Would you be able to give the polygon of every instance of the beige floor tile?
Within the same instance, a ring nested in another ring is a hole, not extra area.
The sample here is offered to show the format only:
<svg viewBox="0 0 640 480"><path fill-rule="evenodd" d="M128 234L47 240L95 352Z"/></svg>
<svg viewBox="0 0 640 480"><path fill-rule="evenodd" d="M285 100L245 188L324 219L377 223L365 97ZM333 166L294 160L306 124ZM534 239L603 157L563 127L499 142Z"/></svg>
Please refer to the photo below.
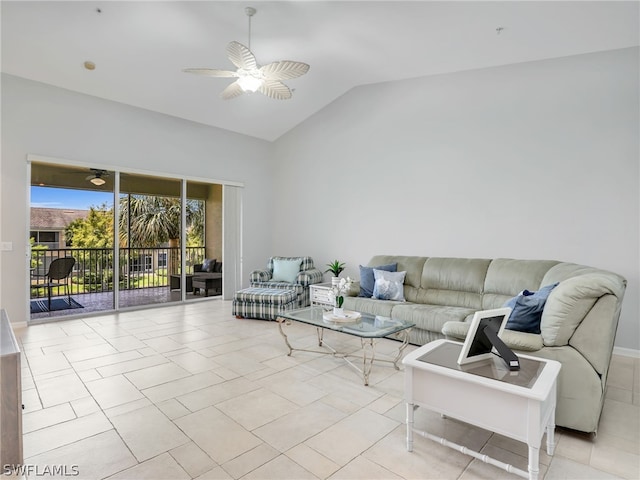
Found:
<svg viewBox="0 0 640 480"><path fill-rule="evenodd" d="M280 455L264 465L244 476L242 480L263 480L267 479L290 480L317 479L317 477L284 455Z"/></svg>
<svg viewBox="0 0 640 480"><path fill-rule="evenodd" d="M251 382L243 377L240 377L232 380L214 385L183 395L178 396L177 400L193 412L222 402L260 388L259 383Z"/></svg>
<svg viewBox="0 0 640 480"><path fill-rule="evenodd" d="M75 373L52 378L36 381L38 391L44 408L86 397L90 395L83 383Z"/></svg>
<svg viewBox="0 0 640 480"><path fill-rule="evenodd" d="M152 348L155 352L160 353L165 353L182 349L183 345L169 338L163 337L159 337L157 338L143 339L143 343Z"/></svg>
<svg viewBox="0 0 640 480"><path fill-rule="evenodd" d="M23 435L23 449L25 458L31 457L100 433L104 432L113 428L111 424L101 411L96 413L44 428Z"/></svg>
<svg viewBox="0 0 640 480"><path fill-rule="evenodd" d="M380 414L384 414L391 409L403 403L403 398L392 395L387 394L379 398L367 406L367 408L375 412Z"/></svg>
<svg viewBox="0 0 640 480"><path fill-rule="evenodd" d="M170 454L191 477L196 477L205 473L213 469L217 464L203 451L192 441L170 451Z"/></svg>
<svg viewBox="0 0 640 480"><path fill-rule="evenodd" d="M86 383L86 387L103 410L119 405L143 398L145 397L139 391L128 379L121 375L119 375L88 382Z"/></svg>
<svg viewBox="0 0 640 480"><path fill-rule="evenodd" d="M367 410L361 410L341 420L304 443L341 466L345 465L397 427L398 423L386 417Z"/></svg>
<svg viewBox="0 0 640 480"><path fill-rule="evenodd" d="M286 455L298 464L319 478L327 478L341 468L340 466L320 454L314 450L303 444L299 444L286 452Z"/></svg>
<svg viewBox="0 0 640 480"><path fill-rule="evenodd" d="M188 438L155 406L149 406L109 418L119 434L135 456L141 462L189 442Z"/></svg>
<svg viewBox="0 0 640 480"><path fill-rule="evenodd" d="M591 434L585 434L581 432L576 432L571 430L557 429L555 433L561 433L558 437L556 446L554 456L561 456L574 461L586 465L590 463L591 453L593 446L593 439Z"/></svg>
<svg viewBox="0 0 640 480"><path fill-rule="evenodd" d="M124 352L132 350L142 349L147 347L147 345L132 335L125 335L113 338L109 338L109 342L114 348L120 352Z"/></svg>
<svg viewBox="0 0 640 480"><path fill-rule="evenodd" d="M106 377L125 373L132 372L165 363L169 363L169 361L166 357L156 354L154 351L152 356L143 356L137 359L111 365L97 368L98 373L103 377Z"/></svg>
<svg viewBox="0 0 640 480"><path fill-rule="evenodd" d="M74 400L70 402L73 409L77 417L85 416L90 414L100 411L100 407L94 399L93 397L85 397L80 399Z"/></svg>
<svg viewBox="0 0 640 480"><path fill-rule="evenodd" d="M185 377L191 374L177 365L172 363L166 363L138 370L124 374L128 380L140 390L166 383L170 381Z"/></svg>
<svg viewBox="0 0 640 480"><path fill-rule="evenodd" d="M290 412L298 409L299 407L286 399L265 389L259 389L218 404L215 406L221 411L250 431L255 429L285 415Z"/></svg>
<svg viewBox="0 0 640 480"><path fill-rule="evenodd" d="M582 464L563 457L554 457L543 480L622 480L622 477L601 471L587 465Z"/></svg>
<svg viewBox="0 0 640 480"><path fill-rule="evenodd" d="M22 402L24 407L23 414L24 414L42 409L42 405L37 389L33 388L35 389L23 390L22 395Z"/></svg>
<svg viewBox="0 0 640 480"><path fill-rule="evenodd" d="M598 431L598 434L604 434L622 438L637 445L640 445L640 410L637 406L631 405L613 400L608 400L604 406Z"/></svg>
<svg viewBox="0 0 640 480"><path fill-rule="evenodd" d="M66 369L71 367L71 366L66 357L62 353L58 352L56 353L52 353L40 356L28 356L28 364L32 374L34 376Z"/></svg>
<svg viewBox="0 0 640 480"><path fill-rule="evenodd" d="M180 466L169 454L165 453L119 473L108 478L112 480L190 480L191 476L186 472Z"/></svg>
<svg viewBox="0 0 640 480"><path fill-rule="evenodd" d="M156 404L156 405L168 418L172 420L183 416L192 412L175 399L170 399Z"/></svg>
<svg viewBox="0 0 640 480"><path fill-rule="evenodd" d="M281 453L268 445L262 444L249 451L244 453L222 465L223 469L229 473L234 478L240 478L270 461L278 456Z"/></svg>
<svg viewBox="0 0 640 480"><path fill-rule="evenodd" d="M460 453L424 438L416 436L414 438L414 448L412 452L406 451L406 429L405 425L400 425L362 454L362 456L404 478L421 479L457 479L471 461L471 457Z"/></svg>
<svg viewBox="0 0 640 480"><path fill-rule="evenodd" d="M280 396L287 399L300 406L308 405L327 395L326 391L316 387L306 382L294 382L289 379L284 379L277 381L269 381L270 377L269 377L261 381L266 388Z"/></svg>
<svg viewBox="0 0 640 480"><path fill-rule="evenodd" d="M77 372L79 378L85 383L93 380L97 380L103 378L95 369L87 369L89 370L85 370Z"/></svg>
<svg viewBox="0 0 640 480"><path fill-rule="evenodd" d="M105 415L109 418L121 415L153 405L153 404L147 397L137 400L108 409L104 411Z"/></svg>
<svg viewBox="0 0 640 480"><path fill-rule="evenodd" d="M298 408L252 432L258 436L275 448L282 452L286 451L319 433L347 416L346 414L321 402L318 402L302 408Z"/></svg>
<svg viewBox="0 0 640 480"><path fill-rule="evenodd" d="M221 383L225 380L211 372L202 372L204 373L195 374L187 377L161 384L144 390L142 393L149 398L152 402L157 403L184 394L205 388L212 385Z"/></svg>
<svg viewBox="0 0 640 480"><path fill-rule="evenodd" d="M169 355L168 359L182 368L191 373L198 373L215 369L221 366L213 360L191 350L190 352L177 355Z"/></svg>
<svg viewBox="0 0 640 480"><path fill-rule="evenodd" d="M632 479L640 479L640 449L637 444L634 444L620 437L612 437L599 433L593 446L590 462L590 466L599 470L607 471L625 478Z"/></svg>
<svg viewBox="0 0 640 480"><path fill-rule="evenodd" d="M22 420L23 424L23 433L28 433L34 431L76 418L76 414L69 403L66 403L55 406L23 414Z"/></svg>
<svg viewBox="0 0 640 480"><path fill-rule="evenodd" d="M225 415L214 407L209 407L197 412L175 420L176 425L216 462L222 464L253 448L262 443L262 441ZM220 432L220 434L213 433Z"/></svg>
<svg viewBox="0 0 640 480"><path fill-rule="evenodd" d="M266 369L265 365L253 359L249 358L241 352L231 351L233 352L226 353L213 357L214 361L222 366L227 368L241 375L247 376L252 373Z"/></svg>
<svg viewBox="0 0 640 480"><path fill-rule="evenodd" d="M111 345L104 343L105 344L82 348L78 348L67 350L63 352L69 362L73 363L108 355L116 354L118 353Z"/></svg>
<svg viewBox="0 0 640 480"><path fill-rule="evenodd" d="M194 480L232 480L233 476L232 478L222 467L217 467L195 478Z"/></svg>
<svg viewBox="0 0 640 480"><path fill-rule="evenodd" d="M72 365L75 370L79 372L85 370L123 362L136 359L137 358L141 358L141 354L135 351L129 351L125 352L121 352L110 355L106 355L75 362L72 362Z"/></svg>
<svg viewBox="0 0 640 480"><path fill-rule="evenodd" d="M67 466L68 471L73 472L72 467L77 466L78 475L68 476L64 478L72 478L92 480L104 478L112 474L137 464L136 460L115 431L111 430L78 441L69 445L63 446L39 455L27 458L26 463L40 466L53 465L62 465Z"/></svg>
<svg viewBox="0 0 640 480"><path fill-rule="evenodd" d="M383 480L400 479L402 478L376 463L363 457L357 457L330 477L333 480Z"/></svg>

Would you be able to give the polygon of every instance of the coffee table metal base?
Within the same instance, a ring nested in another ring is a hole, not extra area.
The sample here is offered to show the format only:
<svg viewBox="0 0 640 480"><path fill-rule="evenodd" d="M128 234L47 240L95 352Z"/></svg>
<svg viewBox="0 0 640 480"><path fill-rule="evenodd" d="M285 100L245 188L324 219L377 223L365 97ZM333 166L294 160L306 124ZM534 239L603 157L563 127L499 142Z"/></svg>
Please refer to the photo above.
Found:
<svg viewBox="0 0 640 480"><path fill-rule="evenodd" d="M402 358L402 354L408 344L410 328L398 332L392 335L401 342L396 355L392 360L375 357L375 348L378 338L360 338L361 344L362 355L356 355L353 353L340 352L335 349L324 340L324 333L325 329L321 327L316 327L318 342L318 346L327 350L315 350L299 348L295 348L290 344L287 336L283 329L283 325L290 325L292 320L279 317L275 320L278 322L279 331L283 338L288 349L287 356L291 356L293 351L301 351L322 354L328 354L338 358L341 358L349 365L362 375L365 387L369 385L369 377L374 361L392 363L395 369L399 371L398 361ZM361 367L352 362L349 357L359 358L363 361Z"/></svg>

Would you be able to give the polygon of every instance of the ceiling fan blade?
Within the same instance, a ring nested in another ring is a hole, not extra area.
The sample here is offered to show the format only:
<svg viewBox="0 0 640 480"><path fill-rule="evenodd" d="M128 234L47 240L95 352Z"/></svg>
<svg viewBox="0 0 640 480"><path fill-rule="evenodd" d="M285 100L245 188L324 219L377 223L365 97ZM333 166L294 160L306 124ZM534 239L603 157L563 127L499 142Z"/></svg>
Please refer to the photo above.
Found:
<svg viewBox="0 0 640 480"><path fill-rule="evenodd" d="M234 72L226 70L213 69L207 68L187 68L182 70L183 72L212 77L238 77L237 72Z"/></svg>
<svg viewBox="0 0 640 480"><path fill-rule="evenodd" d="M266 79L271 80L285 80L299 77L307 73L310 67L306 63L285 60L271 63L260 68L260 71L264 74Z"/></svg>
<svg viewBox="0 0 640 480"><path fill-rule="evenodd" d="M232 41L227 45L227 53L230 60L236 67L248 70L257 69L257 63L255 57L248 48L238 42Z"/></svg>
<svg viewBox="0 0 640 480"><path fill-rule="evenodd" d="M265 80L259 88L258 91L271 98L279 100L290 99L292 95L291 90L284 84L279 81L269 80Z"/></svg>
<svg viewBox="0 0 640 480"><path fill-rule="evenodd" d="M237 97L244 93L244 92L236 80L228 86L222 91L220 95L222 99L227 100Z"/></svg>

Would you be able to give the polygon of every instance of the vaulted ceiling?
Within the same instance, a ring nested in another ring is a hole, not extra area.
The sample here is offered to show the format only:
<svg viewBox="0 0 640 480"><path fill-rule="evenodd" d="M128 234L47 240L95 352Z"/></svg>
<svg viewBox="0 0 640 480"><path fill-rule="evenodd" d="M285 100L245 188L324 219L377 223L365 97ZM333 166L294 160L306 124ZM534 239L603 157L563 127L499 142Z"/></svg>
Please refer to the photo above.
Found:
<svg viewBox="0 0 640 480"><path fill-rule="evenodd" d="M570 2L396 1L288 1L284 2L242 1L143 1L139 2L91 1L1 1L2 72L17 76L272 141L351 89L360 85L629 47L638 45L638 2ZM181 72L188 67L235 69L226 56L226 46L231 40L247 43L248 22L244 8L251 5L258 10L252 21L251 49L261 65L280 60L297 60L312 66L308 74L285 82L294 90L293 99L277 101L258 94L245 95L231 100L220 100L219 93L234 79L201 77ZM83 65L88 60L97 67L88 71Z"/></svg>

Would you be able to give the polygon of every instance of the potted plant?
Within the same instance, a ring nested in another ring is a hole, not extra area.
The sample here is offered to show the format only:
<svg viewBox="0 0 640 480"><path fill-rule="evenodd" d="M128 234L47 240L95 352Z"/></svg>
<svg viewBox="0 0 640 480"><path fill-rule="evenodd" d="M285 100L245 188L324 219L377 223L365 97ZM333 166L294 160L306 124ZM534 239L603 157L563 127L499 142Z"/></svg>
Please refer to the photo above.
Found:
<svg viewBox="0 0 640 480"><path fill-rule="evenodd" d="M345 264L337 260L335 260L331 263L326 264L329 268L324 273L331 272L334 279L332 279L332 283L335 284L337 283L337 279L340 273L344 270Z"/></svg>

